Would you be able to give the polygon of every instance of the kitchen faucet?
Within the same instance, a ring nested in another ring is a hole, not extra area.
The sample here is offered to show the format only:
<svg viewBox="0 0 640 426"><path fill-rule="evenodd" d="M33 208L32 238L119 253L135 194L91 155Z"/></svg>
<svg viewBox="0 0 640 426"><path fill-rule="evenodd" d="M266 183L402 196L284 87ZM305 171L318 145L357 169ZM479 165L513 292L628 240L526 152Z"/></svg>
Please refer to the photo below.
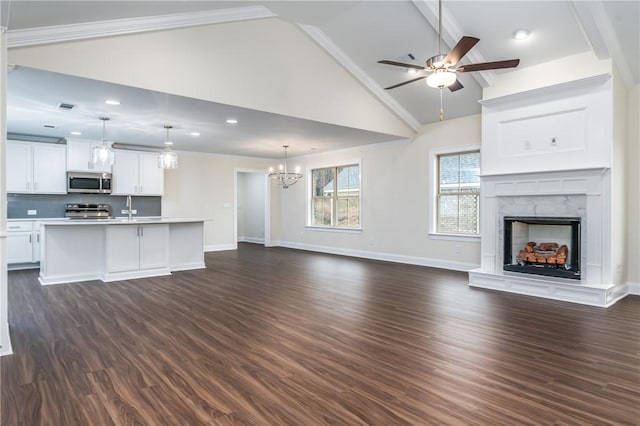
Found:
<svg viewBox="0 0 640 426"><path fill-rule="evenodd" d="M128 220L131 221L132 219L132 198L131 194L129 194L127 195L126 204L128 216Z"/></svg>

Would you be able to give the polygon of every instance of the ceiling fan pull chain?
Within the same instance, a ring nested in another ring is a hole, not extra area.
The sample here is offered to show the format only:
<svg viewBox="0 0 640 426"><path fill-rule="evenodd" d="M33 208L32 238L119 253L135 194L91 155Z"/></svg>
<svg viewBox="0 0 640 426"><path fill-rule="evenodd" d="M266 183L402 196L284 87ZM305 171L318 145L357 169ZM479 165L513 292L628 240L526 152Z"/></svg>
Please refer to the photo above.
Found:
<svg viewBox="0 0 640 426"><path fill-rule="evenodd" d="M444 120L443 101L443 96L442 91L443 93L443 87L440 87L440 112L439 121L443 121Z"/></svg>

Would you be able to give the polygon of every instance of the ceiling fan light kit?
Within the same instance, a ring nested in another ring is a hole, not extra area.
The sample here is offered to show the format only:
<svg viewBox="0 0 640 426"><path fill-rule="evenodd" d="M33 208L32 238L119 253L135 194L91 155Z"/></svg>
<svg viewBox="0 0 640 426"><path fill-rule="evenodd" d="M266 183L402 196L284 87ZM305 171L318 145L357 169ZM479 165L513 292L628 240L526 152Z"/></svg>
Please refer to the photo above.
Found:
<svg viewBox="0 0 640 426"><path fill-rule="evenodd" d="M439 54L431 57L427 60L425 66L394 61L386 60L380 60L378 63L402 67L426 72L431 74L425 75L402 82L385 88L385 90L393 89L419 80L426 79L427 85L434 88L442 89L446 86L452 93L465 87L457 80L457 73L509 68L517 67L519 63L519 59L508 60L456 66L460 61L479 41L477 37L463 36L449 53L445 55L441 52L442 38L442 0L439 0L438 17L438 38ZM440 121L443 121L442 95L440 105Z"/></svg>
<svg viewBox="0 0 640 426"><path fill-rule="evenodd" d="M456 75L452 72L445 69L439 69L434 72L426 77L426 82L428 86L435 88L441 88L450 86L456 82Z"/></svg>

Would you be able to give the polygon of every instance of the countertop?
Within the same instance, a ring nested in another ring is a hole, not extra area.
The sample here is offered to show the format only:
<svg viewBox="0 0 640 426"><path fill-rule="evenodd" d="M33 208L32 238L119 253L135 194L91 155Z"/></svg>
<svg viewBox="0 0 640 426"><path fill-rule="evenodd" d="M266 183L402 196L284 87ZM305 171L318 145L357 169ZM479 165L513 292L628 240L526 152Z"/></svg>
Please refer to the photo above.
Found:
<svg viewBox="0 0 640 426"><path fill-rule="evenodd" d="M41 225L48 226L71 226L94 225L110 225L145 224L160 224L183 223L188 223L209 221L213 219L195 218L184 218L162 217L134 217L130 220L126 217L115 217L117 218L101 219L71 219L67 218L49 219L27 219L30 220L35 220L41 222Z"/></svg>

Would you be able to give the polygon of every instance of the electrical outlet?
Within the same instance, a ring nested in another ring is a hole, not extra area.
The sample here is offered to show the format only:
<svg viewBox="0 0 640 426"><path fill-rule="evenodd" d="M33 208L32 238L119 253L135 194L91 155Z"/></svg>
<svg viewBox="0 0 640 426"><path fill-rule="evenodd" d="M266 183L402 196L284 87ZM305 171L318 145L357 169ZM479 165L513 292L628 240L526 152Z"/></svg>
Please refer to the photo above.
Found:
<svg viewBox="0 0 640 426"><path fill-rule="evenodd" d="M523 144L524 150L530 150L531 148L531 141L529 140L525 140Z"/></svg>
<svg viewBox="0 0 640 426"><path fill-rule="evenodd" d="M557 138L552 136L550 145L553 146L557 146Z"/></svg>
<svg viewBox="0 0 640 426"><path fill-rule="evenodd" d="M27 210L27 215L37 215L37 210Z"/></svg>

